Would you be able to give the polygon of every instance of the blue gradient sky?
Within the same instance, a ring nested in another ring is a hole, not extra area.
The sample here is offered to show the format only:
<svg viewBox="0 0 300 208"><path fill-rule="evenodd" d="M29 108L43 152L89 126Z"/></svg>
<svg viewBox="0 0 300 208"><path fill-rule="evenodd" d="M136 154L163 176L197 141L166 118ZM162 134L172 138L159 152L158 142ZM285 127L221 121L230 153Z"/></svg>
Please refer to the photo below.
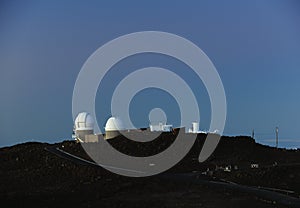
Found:
<svg viewBox="0 0 300 208"><path fill-rule="evenodd" d="M228 1L164 1L128 1L124 2L110 1L54 1L1 1L0 6L0 130L1 134L0 147L28 141L36 141L55 142L70 137L73 124L71 112L72 106L72 93L76 78L84 62L96 49L108 41L128 33L149 30L158 30L177 34L190 40L199 46L211 59L219 72L225 88L228 106L225 134L230 135L251 134L252 129L255 129L257 142L273 145L276 125L280 130L280 146L291 147L300 147L300 95L300 5L299 1ZM109 107L109 99L116 83L132 70L152 65L154 61L156 66L170 68L185 77L198 96L201 107L202 130L208 128L210 116L209 100L201 82L185 71L183 66L170 58L146 54L126 59L113 68L102 85L106 91L99 92L96 100L99 124L103 124L110 114ZM136 126L144 126L148 124L148 112L154 107L166 108L167 119L176 126L178 120L176 116L178 109L172 98L160 91L147 90L138 94L132 102L131 113Z"/></svg>

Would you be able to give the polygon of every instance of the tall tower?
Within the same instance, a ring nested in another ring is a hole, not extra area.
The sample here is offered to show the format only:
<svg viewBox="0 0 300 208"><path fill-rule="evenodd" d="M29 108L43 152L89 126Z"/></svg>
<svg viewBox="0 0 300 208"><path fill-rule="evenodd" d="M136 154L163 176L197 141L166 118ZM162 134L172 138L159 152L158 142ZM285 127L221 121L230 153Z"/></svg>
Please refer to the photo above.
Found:
<svg viewBox="0 0 300 208"><path fill-rule="evenodd" d="M255 133L253 128L252 133L252 139L254 139Z"/></svg>
<svg viewBox="0 0 300 208"><path fill-rule="evenodd" d="M278 136L279 128L277 126L275 130L276 132L276 148L278 148Z"/></svg>

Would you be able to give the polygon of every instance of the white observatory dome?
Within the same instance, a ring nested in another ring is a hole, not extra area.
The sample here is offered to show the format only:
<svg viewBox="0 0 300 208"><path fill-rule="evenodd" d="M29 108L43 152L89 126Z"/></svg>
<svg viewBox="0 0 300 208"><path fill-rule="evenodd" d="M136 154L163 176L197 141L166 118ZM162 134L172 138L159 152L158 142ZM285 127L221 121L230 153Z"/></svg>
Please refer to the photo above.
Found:
<svg viewBox="0 0 300 208"><path fill-rule="evenodd" d="M119 118L113 117L112 117L108 119L105 126L105 131L117 131L124 130L124 127L122 122Z"/></svg>
<svg viewBox="0 0 300 208"><path fill-rule="evenodd" d="M94 128L94 121L93 117L88 113L86 112L83 112L79 113L75 120L75 129L76 131L89 130L93 130Z"/></svg>

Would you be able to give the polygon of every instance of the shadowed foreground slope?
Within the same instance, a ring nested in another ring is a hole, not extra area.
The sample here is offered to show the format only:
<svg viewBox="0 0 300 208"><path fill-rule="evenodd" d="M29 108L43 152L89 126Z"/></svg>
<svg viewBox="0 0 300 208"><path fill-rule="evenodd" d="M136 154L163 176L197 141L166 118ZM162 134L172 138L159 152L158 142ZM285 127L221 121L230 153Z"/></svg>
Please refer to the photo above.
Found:
<svg viewBox="0 0 300 208"><path fill-rule="evenodd" d="M119 176L111 173L100 167L75 163L71 161L57 156L45 150L46 147L56 146L72 154L88 159L80 144L67 141L62 143L53 145L42 143L26 143L0 149L0 194L1 204L11 207L33 206L38 207L92 207L96 206L103 207L286 207L271 200L267 200L253 194L211 185L204 183L197 183L192 180L180 180L170 177L166 178L161 175L144 178L131 178ZM179 164L166 173L172 176L181 173L192 173L196 175L195 180L203 181L224 179L247 185L273 187L288 189L294 191L293 197L299 196L300 169L298 165L290 165L300 163L300 151L295 151L280 149L279 150L257 144L250 137L223 137L217 149L208 161L201 165L196 160L206 135L199 135L192 150ZM131 144L119 137L109 142L115 147L123 152L129 151L133 154L153 150L151 144L142 147L136 146L133 151L132 146L138 144ZM162 141L155 144L163 149L171 143L174 135L165 134ZM240 169L227 172L215 168L234 164ZM259 163L260 168L254 170L249 168L251 163ZM200 174L208 168L213 171L207 172L206 176Z"/></svg>

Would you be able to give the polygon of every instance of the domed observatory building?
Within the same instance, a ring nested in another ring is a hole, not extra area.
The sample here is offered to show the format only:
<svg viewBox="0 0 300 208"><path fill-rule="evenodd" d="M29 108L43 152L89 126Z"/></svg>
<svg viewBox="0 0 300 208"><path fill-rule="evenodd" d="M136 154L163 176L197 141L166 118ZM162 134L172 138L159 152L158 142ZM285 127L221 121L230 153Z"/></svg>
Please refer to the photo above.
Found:
<svg viewBox="0 0 300 208"><path fill-rule="evenodd" d="M93 135L94 133L94 120L92 116L88 113L86 112L82 112L77 115L77 116L74 123L74 137L77 142L89 142L87 141L86 140L86 135Z"/></svg>
<svg viewBox="0 0 300 208"><path fill-rule="evenodd" d="M105 127L105 139L110 139L115 137L121 134L120 132L125 130L125 129L122 122L119 118L115 117L110 117L107 121Z"/></svg>

